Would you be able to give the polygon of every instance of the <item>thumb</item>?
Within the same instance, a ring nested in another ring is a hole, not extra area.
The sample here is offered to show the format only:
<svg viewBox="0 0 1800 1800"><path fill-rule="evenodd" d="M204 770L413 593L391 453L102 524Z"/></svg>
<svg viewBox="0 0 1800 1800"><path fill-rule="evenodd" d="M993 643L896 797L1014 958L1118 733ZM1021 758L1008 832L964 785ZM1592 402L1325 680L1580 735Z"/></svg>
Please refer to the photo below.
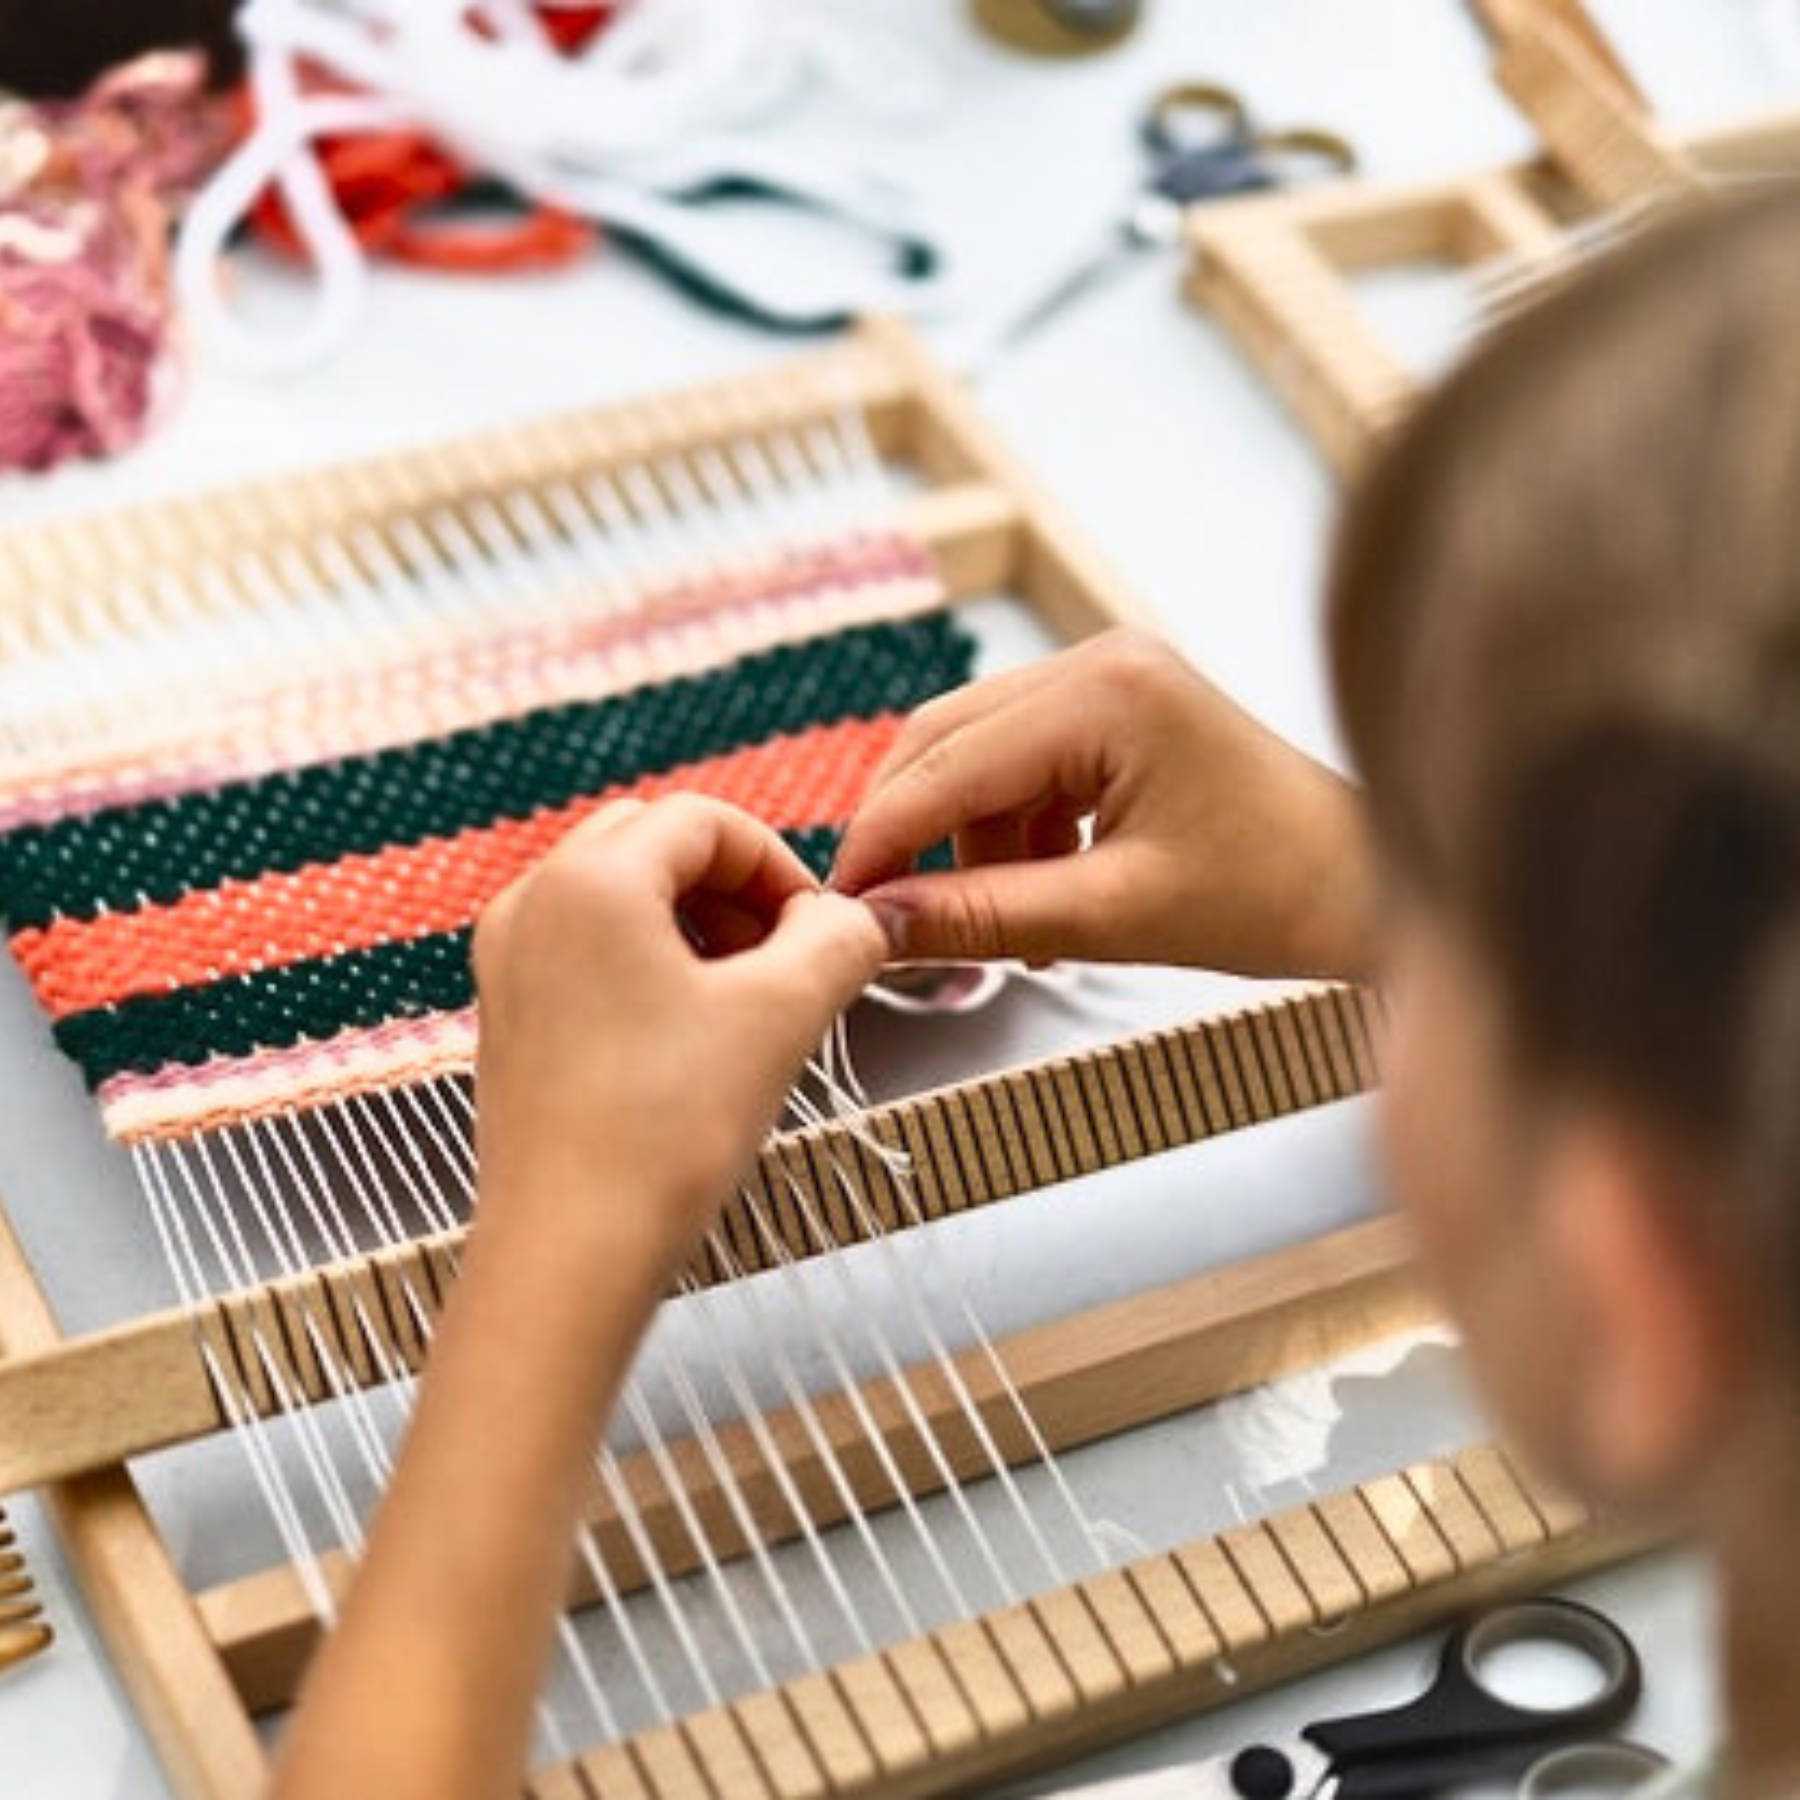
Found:
<svg viewBox="0 0 1800 1800"><path fill-rule="evenodd" d="M1068 957L1106 960L1120 954L1115 945L1130 932L1121 930L1120 881L1116 855L1092 852L1035 862L1005 863L900 879L869 890L863 900L881 924L892 960L979 960L1011 958L1045 963Z"/></svg>
<svg viewBox="0 0 1800 1800"><path fill-rule="evenodd" d="M784 906L775 927L762 944L744 955L746 963L753 962L757 981L780 995L777 1009L792 1014L800 1000L808 1017L793 1020L806 1044L814 1043L830 1019L850 1005L879 973L887 957L886 941L876 920L864 903L833 892L809 890L793 895Z"/></svg>

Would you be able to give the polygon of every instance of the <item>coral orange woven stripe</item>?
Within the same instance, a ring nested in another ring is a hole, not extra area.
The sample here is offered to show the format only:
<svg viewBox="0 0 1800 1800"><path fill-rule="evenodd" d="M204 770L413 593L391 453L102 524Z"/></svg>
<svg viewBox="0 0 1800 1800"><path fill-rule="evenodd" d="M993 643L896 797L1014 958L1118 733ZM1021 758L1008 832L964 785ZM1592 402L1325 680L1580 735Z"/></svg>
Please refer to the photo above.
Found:
<svg viewBox="0 0 1800 1800"><path fill-rule="evenodd" d="M953 619L935 616L870 624L767 649L720 668L590 700L557 704L442 736L294 768L193 793L17 829L0 837L0 906L13 930L177 902L190 892L418 843L577 802L607 788L835 720L907 710L967 677L973 644Z"/></svg>
<svg viewBox="0 0 1800 1800"><path fill-rule="evenodd" d="M417 843L194 891L175 902L21 930L11 944L42 1005L54 1018L293 962L461 927L580 820L611 799L691 792L733 802L780 830L845 820L899 728L898 714L821 726L621 785L561 807Z"/></svg>

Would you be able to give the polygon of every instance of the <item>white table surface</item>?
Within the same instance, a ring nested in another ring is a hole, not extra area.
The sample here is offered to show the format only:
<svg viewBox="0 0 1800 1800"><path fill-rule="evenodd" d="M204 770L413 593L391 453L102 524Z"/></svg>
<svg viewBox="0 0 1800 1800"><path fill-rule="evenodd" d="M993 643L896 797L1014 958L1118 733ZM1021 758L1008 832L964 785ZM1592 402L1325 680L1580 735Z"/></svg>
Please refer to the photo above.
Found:
<svg viewBox="0 0 1800 1800"><path fill-rule="evenodd" d="M1201 74L1238 84L1270 120L1328 120L1353 135L1375 177L1435 175L1524 153L1530 134L1485 78L1482 44L1456 0L1160 0L1145 31L1110 58L1051 67L999 55L973 36L948 0L889 0L884 9L938 59L950 102L926 127L869 125L820 100L788 129L839 139L915 188L956 258L965 305L933 333L957 357L1096 227L1134 175L1134 110L1161 82ZM1316 627L1318 576L1333 490L1314 453L1215 328L1176 299L1173 265L1150 258L991 372L981 401L1190 654L1245 703L1312 750L1335 756ZM358 336L325 368L285 384L258 384L201 364L177 413L145 448L118 463L0 482L0 522L85 510L655 388L772 359L783 346L695 311L621 257L604 256L577 274L480 286L383 271ZM1169 1225L1169 1171L1048 1206L1030 1229L1035 1281L1056 1307L1152 1278L1166 1263L1165 1228L1190 1262L1231 1254L1365 1210L1375 1199L1363 1113L1353 1107L1183 1165L1179 1222ZM0 1183L68 1326L92 1326L157 1299L160 1282L130 1181L9 965L0 981ZM8 1800L150 1800L166 1790L34 1502L10 1503L59 1635L53 1653L0 1682L0 1797ZM1014 996L980 1020L872 1028L868 1066L890 1088L1188 1014L1236 990L1203 979L1118 971L1084 976L1068 992ZM1751 0L1615 0L1598 8L1666 118L1694 123L1794 96L1800 76ZM1302 1383L1185 1433L1168 1427L1078 1461L1094 1506L1153 1531L1132 1509L1155 1486L1209 1514L1256 1485L1265 1440L1283 1436L1279 1474L1294 1469L1294 1425L1324 1390ZM1685 1559L1665 1555L1580 1585L1638 1636L1651 1671L1636 1734L1679 1757L1704 1749L1713 1728L1707 1582ZM1335 1711L1400 1697L1428 1654L1411 1644L1116 1752L1107 1769L1207 1753ZM1478 1425L1430 1344L1410 1355L1359 1445L1334 1432L1319 1483ZM975 1225L955 1253L982 1311L1001 1329L1017 1307L1019 1230ZM165 1481L175 1545L191 1566L208 1560L201 1472ZM1404 293L1395 312L1423 360L1430 327L1408 326ZM280 277L247 284L258 302L280 303Z"/></svg>

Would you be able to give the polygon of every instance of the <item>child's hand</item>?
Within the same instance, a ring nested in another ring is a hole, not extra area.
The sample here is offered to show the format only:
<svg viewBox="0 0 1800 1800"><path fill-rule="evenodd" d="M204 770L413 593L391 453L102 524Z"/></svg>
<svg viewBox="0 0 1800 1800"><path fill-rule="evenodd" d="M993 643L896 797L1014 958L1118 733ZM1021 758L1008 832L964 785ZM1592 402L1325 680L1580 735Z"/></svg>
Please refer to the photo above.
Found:
<svg viewBox="0 0 1800 1800"><path fill-rule="evenodd" d="M767 1132L803 1060L884 961L883 936L863 905L822 892L776 834L734 808L694 797L611 806L576 830L544 862L488 906L475 937L475 968L480 999L479 1128L483 1217L552 1207L561 1233L587 1232L608 1251L641 1252L665 1275L684 1260Z"/></svg>
<svg viewBox="0 0 1800 1800"><path fill-rule="evenodd" d="M1251 719L1156 638L1116 631L1056 657L932 701L911 719L877 776L843 843L832 885L869 900L900 958L1064 957L1191 964L1254 974L1357 975L1368 968L1372 884L1358 801L1347 784ZM911 873L914 857L945 836L954 836L959 870L937 875ZM1081 855L1080 822L1092 818L1092 850Z"/></svg>

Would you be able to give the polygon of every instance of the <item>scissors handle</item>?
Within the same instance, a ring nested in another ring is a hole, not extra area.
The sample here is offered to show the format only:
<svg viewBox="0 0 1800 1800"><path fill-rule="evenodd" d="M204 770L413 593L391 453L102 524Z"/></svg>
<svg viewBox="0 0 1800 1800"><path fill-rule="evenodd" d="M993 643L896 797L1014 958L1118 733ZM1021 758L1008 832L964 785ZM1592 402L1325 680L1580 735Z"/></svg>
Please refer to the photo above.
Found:
<svg viewBox="0 0 1800 1800"><path fill-rule="evenodd" d="M1627 1795L1667 1767L1667 1758L1640 1745L1620 1741L1576 1739L1545 1751L1541 1743L1517 1743L1499 1748L1450 1751L1393 1762L1363 1764L1338 1776L1332 1800L1429 1800L1430 1796L1517 1785L1518 1800L1564 1800L1571 1795Z"/></svg>
<svg viewBox="0 0 1800 1800"><path fill-rule="evenodd" d="M1249 112L1243 100L1233 89L1215 82L1191 81L1172 85L1158 92L1141 118L1140 133L1146 151L1159 160L1196 150L1212 150L1228 144L1242 144L1249 135Z"/></svg>
<svg viewBox="0 0 1800 1800"><path fill-rule="evenodd" d="M1627 1718L1641 1694L1643 1669L1632 1643L1619 1628L1597 1611L1560 1599L1539 1599L1500 1606L1459 1627L1446 1642L1435 1681L1419 1699L1398 1708L1312 1724L1302 1735L1327 1756L1338 1776L1339 1800L1398 1800L1468 1781L1472 1773L1502 1774L1530 1763L1547 1746L1604 1733ZM1561 1643L1589 1655L1604 1675L1600 1690L1565 1706L1525 1707L1498 1696L1481 1678L1481 1659L1505 1645L1522 1642Z"/></svg>

